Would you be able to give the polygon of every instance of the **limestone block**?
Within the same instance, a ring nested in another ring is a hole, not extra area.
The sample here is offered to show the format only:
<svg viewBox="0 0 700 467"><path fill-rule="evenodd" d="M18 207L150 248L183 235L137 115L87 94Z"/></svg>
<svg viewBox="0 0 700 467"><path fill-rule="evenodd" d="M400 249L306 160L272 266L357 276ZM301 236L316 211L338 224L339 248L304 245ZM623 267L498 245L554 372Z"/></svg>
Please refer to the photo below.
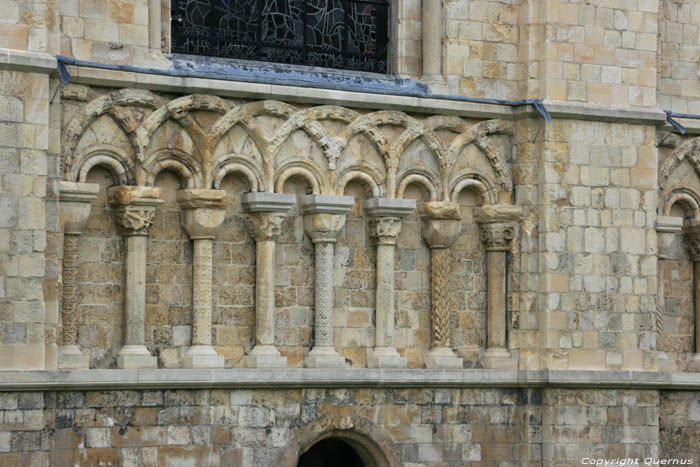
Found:
<svg viewBox="0 0 700 467"><path fill-rule="evenodd" d="M97 197L99 190L99 184L67 182L60 180L59 185L60 202L59 209L60 228L64 233L78 235L82 232L87 222L91 208L91 202Z"/></svg>
<svg viewBox="0 0 700 467"><path fill-rule="evenodd" d="M370 217L406 217L412 213L416 206L415 200L388 198L372 198L364 201L364 209Z"/></svg>
<svg viewBox="0 0 700 467"><path fill-rule="evenodd" d="M241 203L245 211L250 212L274 212L287 213L296 202L296 195L292 194L282 193L254 192L244 193L241 199Z"/></svg>
<svg viewBox="0 0 700 467"><path fill-rule="evenodd" d="M183 226L192 240L201 239L214 239L217 231L223 222L225 217L225 200L226 192L222 190L194 189L187 189L177 191L176 198L183 210Z"/></svg>

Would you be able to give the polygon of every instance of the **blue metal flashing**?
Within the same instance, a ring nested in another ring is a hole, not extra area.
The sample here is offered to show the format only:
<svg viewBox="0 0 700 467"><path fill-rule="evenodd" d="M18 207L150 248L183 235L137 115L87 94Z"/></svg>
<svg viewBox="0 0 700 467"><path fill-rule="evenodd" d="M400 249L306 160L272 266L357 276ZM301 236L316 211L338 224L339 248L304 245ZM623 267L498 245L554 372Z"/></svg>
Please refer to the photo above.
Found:
<svg viewBox="0 0 700 467"><path fill-rule="evenodd" d="M358 73L353 75L327 71L303 71L279 65L251 65L235 63L209 57L203 57L193 60L173 57L171 69L161 69L123 65L105 64L89 61L78 60L58 55L56 59L59 74L63 85L70 83L70 76L66 65L178 77L203 78L254 83L318 88L323 89L391 95L511 106L532 105L547 123L552 119L541 99L529 99L511 100L436 94L432 94L428 86L422 82L401 78L385 78L370 74L363 75Z"/></svg>

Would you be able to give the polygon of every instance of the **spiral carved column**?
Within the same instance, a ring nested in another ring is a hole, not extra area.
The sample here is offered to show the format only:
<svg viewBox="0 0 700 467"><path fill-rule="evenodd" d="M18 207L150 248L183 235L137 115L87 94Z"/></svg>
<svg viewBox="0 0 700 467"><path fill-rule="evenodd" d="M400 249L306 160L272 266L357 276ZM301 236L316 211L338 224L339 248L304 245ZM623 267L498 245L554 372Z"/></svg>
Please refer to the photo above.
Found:
<svg viewBox="0 0 700 467"><path fill-rule="evenodd" d="M431 293L432 349L425 358L426 368L463 368L463 359L456 356L450 346L450 314L453 307L449 276L451 271L452 259L450 248L455 242L462 230L460 219L459 207L456 203L448 202L432 202L425 203L426 215L424 219L423 236L431 251Z"/></svg>
<svg viewBox="0 0 700 467"><path fill-rule="evenodd" d="M99 190L99 185L95 184L64 182L59 182L59 191L60 195L59 214L60 222L64 237L62 268L62 304L61 308L62 328L61 344L59 348L58 363L58 369L89 369L88 357L83 355L78 345L78 329L80 322L80 312L79 307L81 296L77 282L78 262L78 240L87 223L91 209L91 202L97 197Z"/></svg>

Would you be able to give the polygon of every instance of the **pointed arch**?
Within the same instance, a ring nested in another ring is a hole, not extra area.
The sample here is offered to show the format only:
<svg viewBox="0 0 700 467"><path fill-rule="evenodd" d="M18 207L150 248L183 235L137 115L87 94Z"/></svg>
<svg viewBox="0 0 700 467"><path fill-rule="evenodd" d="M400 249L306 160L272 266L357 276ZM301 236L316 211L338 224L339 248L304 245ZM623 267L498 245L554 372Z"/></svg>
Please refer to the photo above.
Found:
<svg viewBox="0 0 700 467"><path fill-rule="evenodd" d="M503 156L489 140L488 136L498 134L512 134L513 130L513 126L512 122L501 120L486 120L470 127L454 139L447 150L446 158L450 166L453 166L459 155L466 146L473 143L481 150L488 160L496 176L497 182L501 190L507 192L512 192L513 188L512 179L509 165Z"/></svg>
<svg viewBox="0 0 700 467"><path fill-rule="evenodd" d="M378 127L381 125L405 126L409 120L408 116L402 112L394 111L380 111L364 115L357 118L344 129L339 138L342 143L344 148L353 137L360 133L364 134L376 148L386 163L390 163L392 159L391 154L391 148L387 139Z"/></svg>
<svg viewBox="0 0 700 467"><path fill-rule="evenodd" d="M393 158L396 158L397 163L403 153L413 141L420 138L432 152L440 168L443 172L446 170L446 162L444 156L445 149L442 143L437 136L426 128L418 121L412 120L410 124L399 136L393 144L390 151Z"/></svg>
<svg viewBox="0 0 700 467"><path fill-rule="evenodd" d="M73 164L73 154L83 134L96 119L118 106L138 106L156 109L164 103L164 99L146 90L132 89L122 89L97 98L85 105L78 114L73 117L63 132L64 137L61 152L61 161L62 173L66 175L71 172ZM133 123L121 112L115 111L109 115L123 128L129 128ZM127 136L129 132L125 129Z"/></svg>

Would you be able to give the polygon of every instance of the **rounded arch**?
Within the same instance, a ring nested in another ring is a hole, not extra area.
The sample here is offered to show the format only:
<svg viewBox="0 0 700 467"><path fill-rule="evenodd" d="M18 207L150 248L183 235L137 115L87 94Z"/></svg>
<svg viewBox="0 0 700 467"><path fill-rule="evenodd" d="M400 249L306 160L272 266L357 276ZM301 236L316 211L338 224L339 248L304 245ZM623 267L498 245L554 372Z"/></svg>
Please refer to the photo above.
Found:
<svg viewBox="0 0 700 467"><path fill-rule="evenodd" d="M244 175L249 182L250 191L258 191L263 185L262 178L257 167L248 160L237 156L233 156L224 159L213 171L212 184L214 189L219 189L224 178L230 173L236 172Z"/></svg>
<svg viewBox="0 0 700 467"><path fill-rule="evenodd" d="M664 216L671 216L671 210L676 203L680 203L684 208L686 219L694 219L700 221L700 207L699 196L691 190L683 188L685 189L674 190L665 198L662 212Z"/></svg>
<svg viewBox="0 0 700 467"><path fill-rule="evenodd" d="M465 173L457 178L453 183L450 192L451 201L457 202L460 193L465 189L474 190L481 196L481 205L497 204L496 192L492 184L485 178L475 173Z"/></svg>
<svg viewBox="0 0 700 467"><path fill-rule="evenodd" d="M189 156L179 151L171 149L165 149L155 153L149 158L150 162L144 166L147 176L147 180L146 185L153 186L156 178L159 173L164 170L171 170L179 175L185 188L201 188L201 175L199 171L188 162Z"/></svg>
<svg viewBox="0 0 700 467"><path fill-rule="evenodd" d="M663 192L667 185L669 178L677 166L687 159L696 172L700 174L700 137L696 137L687 142L667 156L659 168L658 182L660 190Z"/></svg>
<svg viewBox="0 0 700 467"><path fill-rule="evenodd" d="M373 197L380 197L384 194L378 181L381 178L378 172L367 168L362 168L352 167L342 172L337 179L336 188L336 194L343 195L347 184L354 180L359 180L367 185L371 189Z"/></svg>
<svg viewBox="0 0 700 467"><path fill-rule="evenodd" d="M320 172L316 166L308 161L304 160L297 160L286 164L278 170L278 174L275 178L275 192L281 193L283 190L285 182L290 178L294 176L300 176L308 181L312 189L313 194L320 194L327 191L323 189L322 184L323 179Z"/></svg>
<svg viewBox="0 0 700 467"><path fill-rule="evenodd" d="M97 147L93 146L89 150L85 155L80 156L72 171L68 176L70 181L85 182L89 172L93 167L100 166L106 167L113 174L113 179L121 185L128 185L133 176L128 157L118 149L110 147L102 146Z"/></svg>
<svg viewBox="0 0 700 467"><path fill-rule="evenodd" d="M438 200L438 191L435 185L427 174L413 172L405 175L401 180L398 185L396 193L396 197L400 199L403 198L404 192L408 185L414 183L422 185L427 191L430 197L430 201L434 201Z"/></svg>
<svg viewBox="0 0 700 467"><path fill-rule="evenodd" d="M289 450L283 455L278 464L284 467L296 467L299 457L320 441L330 438L338 439L350 445L360 456L367 467L398 467L402 465L394 452L393 445L387 436L370 421L352 414L348 414L342 417L333 416L315 421L308 424L299 432Z"/></svg>

